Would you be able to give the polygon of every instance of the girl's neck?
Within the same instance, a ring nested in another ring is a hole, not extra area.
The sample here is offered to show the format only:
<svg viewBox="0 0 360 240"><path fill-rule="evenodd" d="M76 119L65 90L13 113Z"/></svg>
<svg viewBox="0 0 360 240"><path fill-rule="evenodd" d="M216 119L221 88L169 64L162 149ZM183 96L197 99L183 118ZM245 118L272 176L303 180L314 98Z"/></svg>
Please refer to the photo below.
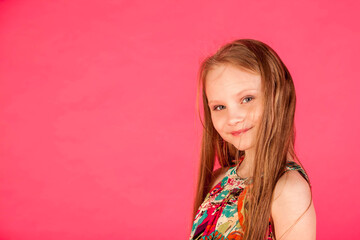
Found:
<svg viewBox="0 0 360 240"><path fill-rule="evenodd" d="M253 151L248 150L246 151L245 152L245 157L242 161L237 170L237 175L243 178L251 177L253 172L254 159L254 155Z"/></svg>

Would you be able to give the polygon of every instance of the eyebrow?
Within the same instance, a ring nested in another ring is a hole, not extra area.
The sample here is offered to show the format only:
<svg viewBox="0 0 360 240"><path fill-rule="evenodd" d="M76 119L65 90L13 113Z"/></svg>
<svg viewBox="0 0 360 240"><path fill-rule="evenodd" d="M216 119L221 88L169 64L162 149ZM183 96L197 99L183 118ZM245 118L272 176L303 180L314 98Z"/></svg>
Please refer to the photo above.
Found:
<svg viewBox="0 0 360 240"><path fill-rule="evenodd" d="M242 90L235 94L236 97L240 95L244 92L249 91L257 91L257 89L245 89L243 90ZM210 103L218 101L219 100L212 100L207 103L211 104Z"/></svg>

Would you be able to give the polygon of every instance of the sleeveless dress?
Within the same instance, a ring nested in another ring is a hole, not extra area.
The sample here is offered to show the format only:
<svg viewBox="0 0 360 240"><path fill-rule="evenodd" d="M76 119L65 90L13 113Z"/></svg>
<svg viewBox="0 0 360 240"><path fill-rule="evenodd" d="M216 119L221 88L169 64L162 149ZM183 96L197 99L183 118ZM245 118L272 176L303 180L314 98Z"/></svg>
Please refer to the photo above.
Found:
<svg viewBox="0 0 360 240"><path fill-rule="evenodd" d="M236 174L238 167L241 163L241 161L236 165L229 168L225 174L224 178L215 186L209 192L200 206L196 214L193 224L190 236L190 240L239 240L243 239L244 230L243 229L245 210L247 210L244 205L246 192L251 181L249 178L241 178ZM308 177L300 165L292 161L287 161L285 172L291 170L297 170L308 182ZM270 217L269 222L269 227L267 231L265 239L270 240L275 239L272 225Z"/></svg>

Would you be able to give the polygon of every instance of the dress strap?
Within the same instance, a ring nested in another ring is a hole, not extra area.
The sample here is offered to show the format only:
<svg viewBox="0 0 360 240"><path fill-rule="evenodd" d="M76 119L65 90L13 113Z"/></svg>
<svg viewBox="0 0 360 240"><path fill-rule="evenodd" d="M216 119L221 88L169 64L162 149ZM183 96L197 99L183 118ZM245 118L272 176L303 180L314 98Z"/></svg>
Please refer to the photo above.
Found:
<svg viewBox="0 0 360 240"><path fill-rule="evenodd" d="M295 170L299 172L304 178L308 183L309 181L309 179L304 169L297 163L293 161L289 161L286 163L286 167L283 173L283 174L288 171Z"/></svg>

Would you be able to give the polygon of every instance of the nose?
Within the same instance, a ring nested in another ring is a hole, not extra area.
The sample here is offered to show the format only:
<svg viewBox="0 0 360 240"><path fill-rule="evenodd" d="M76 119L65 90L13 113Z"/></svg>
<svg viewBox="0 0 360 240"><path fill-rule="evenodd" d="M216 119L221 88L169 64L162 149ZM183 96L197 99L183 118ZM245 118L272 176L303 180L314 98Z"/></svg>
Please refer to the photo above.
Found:
<svg viewBox="0 0 360 240"><path fill-rule="evenodd" d="M236 125L244 123L244 122L246 115L246 111L240 107L232 107L234 108L229 108L227 112L228 114L228 121L227 121L229 126L236 126Z"/></svg>

